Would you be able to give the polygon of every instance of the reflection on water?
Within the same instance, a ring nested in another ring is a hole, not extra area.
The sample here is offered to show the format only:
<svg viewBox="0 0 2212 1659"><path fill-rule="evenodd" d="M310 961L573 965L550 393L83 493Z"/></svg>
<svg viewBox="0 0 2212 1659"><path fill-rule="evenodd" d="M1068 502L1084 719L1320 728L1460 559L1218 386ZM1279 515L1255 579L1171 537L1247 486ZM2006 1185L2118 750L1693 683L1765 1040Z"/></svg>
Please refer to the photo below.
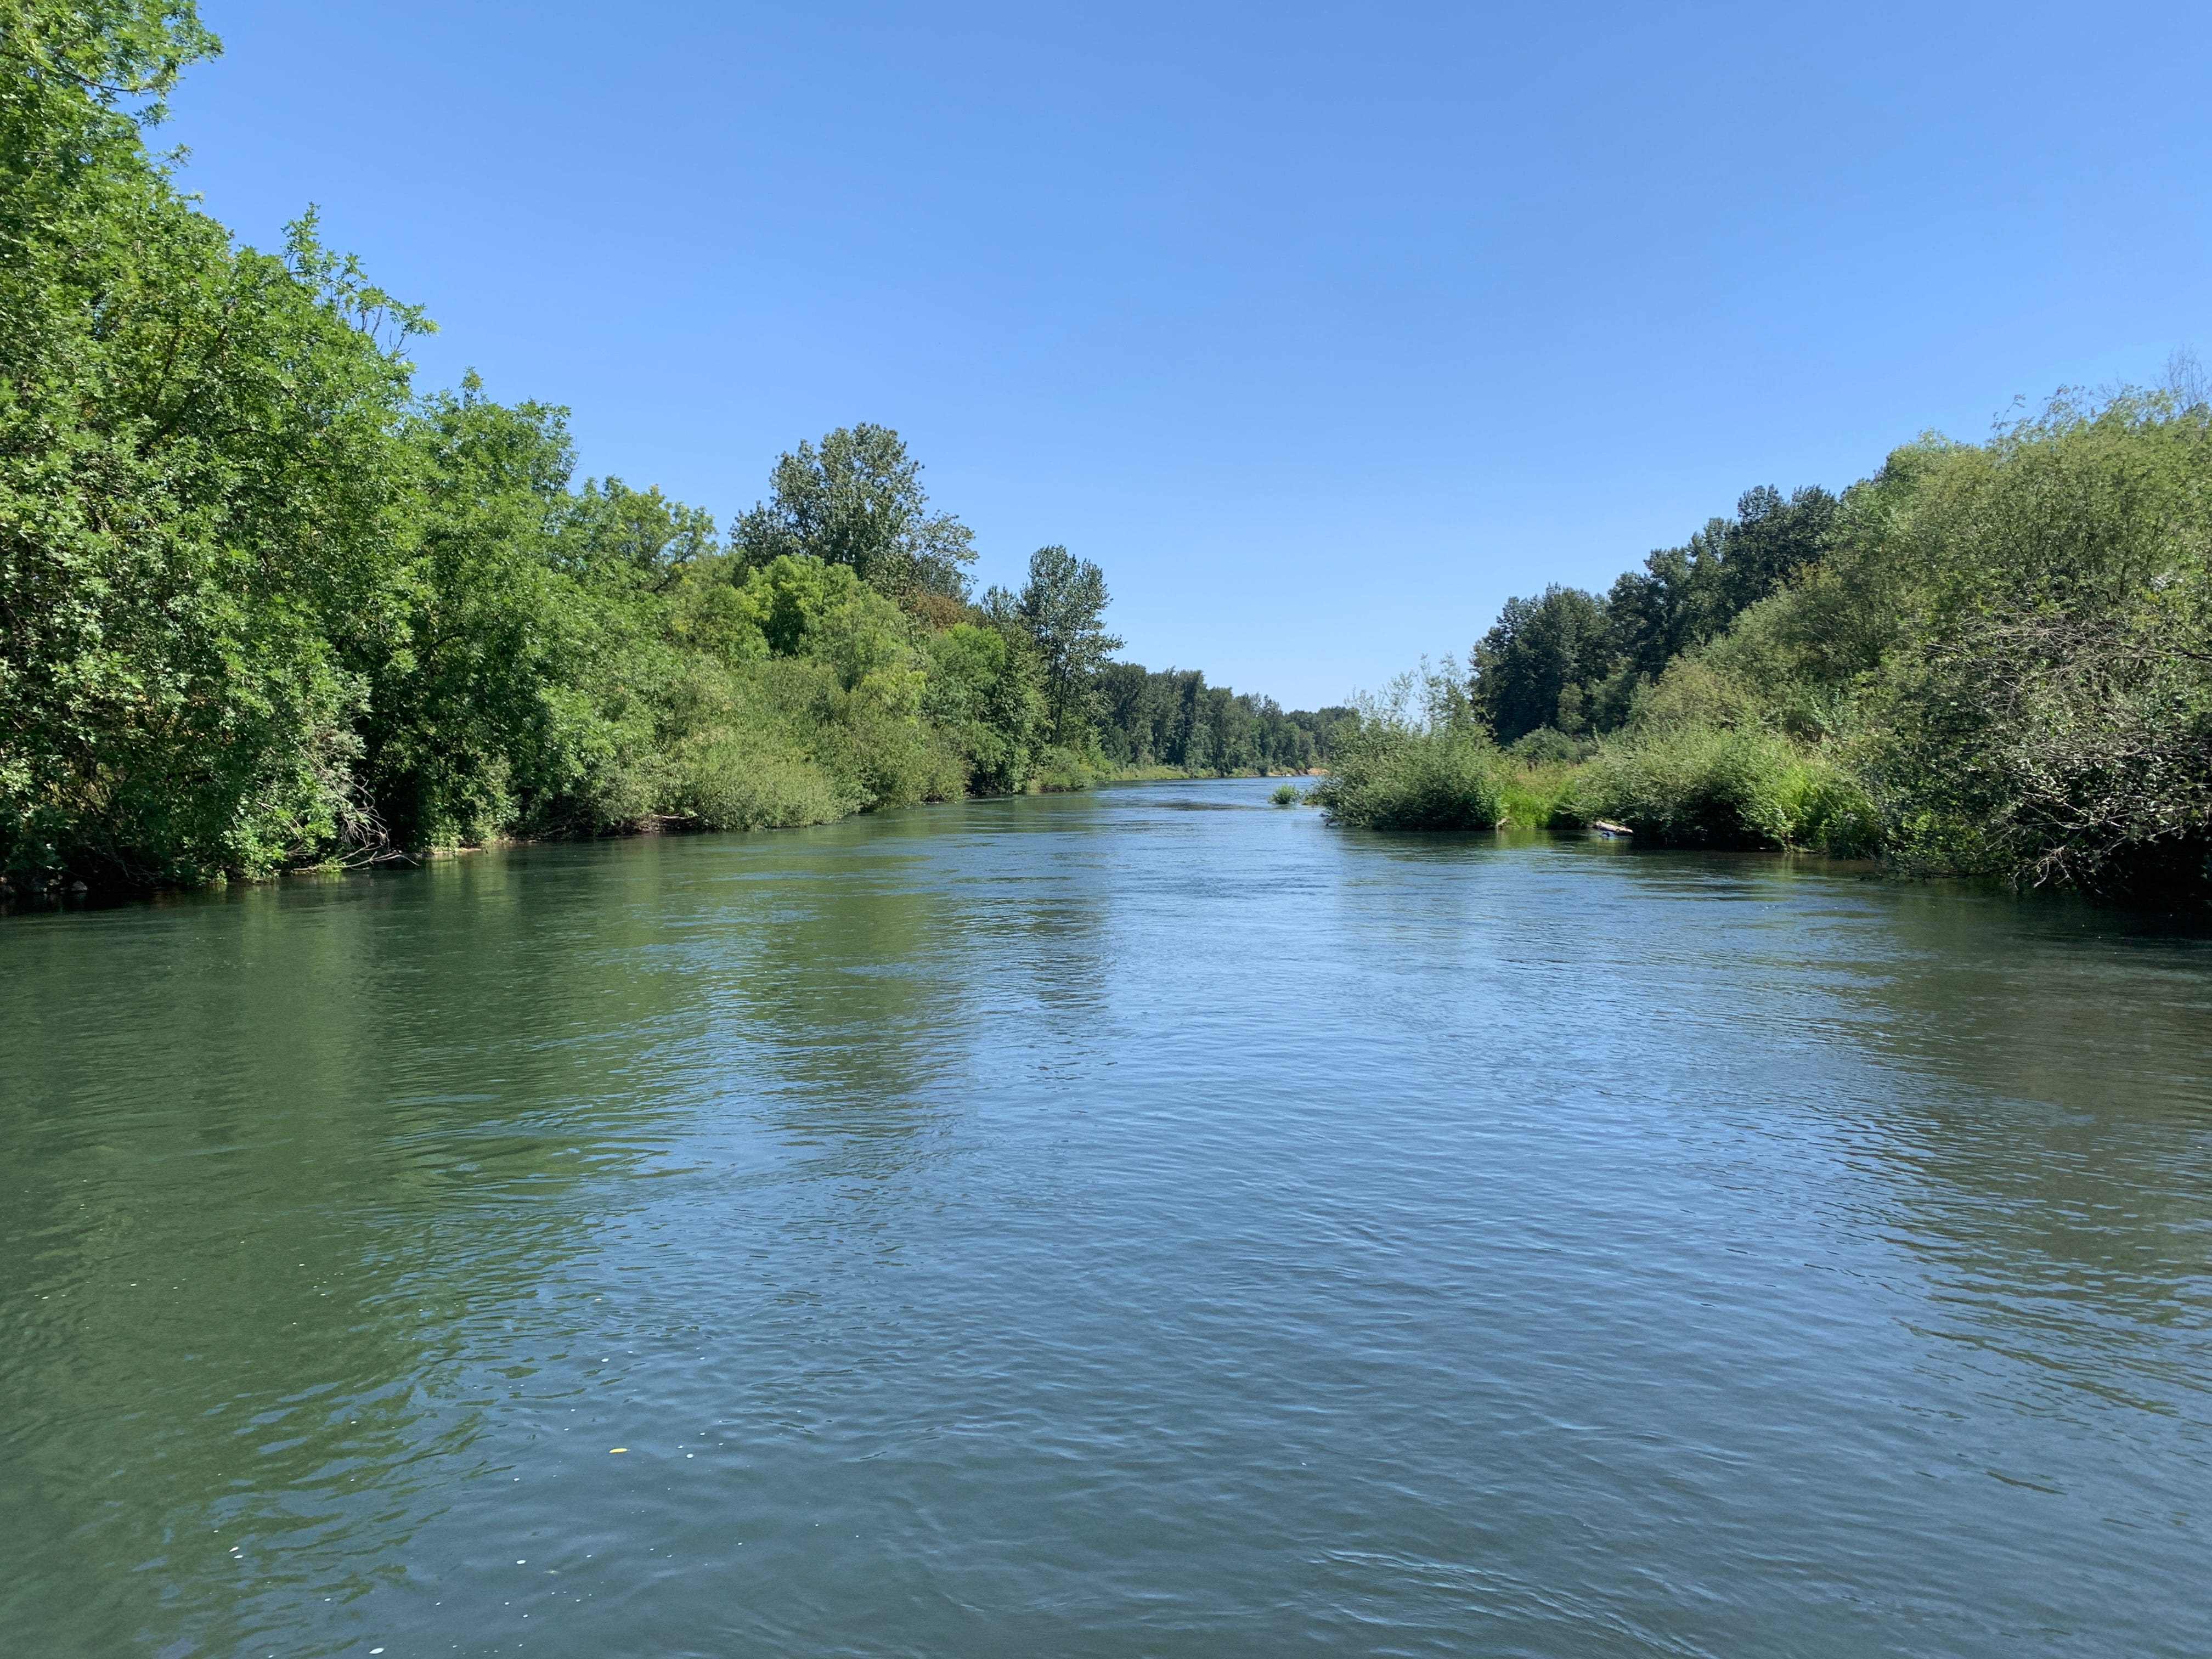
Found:
<svg viewBox="0 0 2212 1659"><path fill-rule="evenodd" d="M2203 941L2075 904L1887 884L1818 863L1519 839L1345 835L1240 781L963 805L799 832L542 848L106 912L0 919L0 1121L9 1191L1 1214L0 1629L39 1654L953 1653L2191 1654L2212 1650L2200 1577L2212 1543L2212 956Z"/></svg>

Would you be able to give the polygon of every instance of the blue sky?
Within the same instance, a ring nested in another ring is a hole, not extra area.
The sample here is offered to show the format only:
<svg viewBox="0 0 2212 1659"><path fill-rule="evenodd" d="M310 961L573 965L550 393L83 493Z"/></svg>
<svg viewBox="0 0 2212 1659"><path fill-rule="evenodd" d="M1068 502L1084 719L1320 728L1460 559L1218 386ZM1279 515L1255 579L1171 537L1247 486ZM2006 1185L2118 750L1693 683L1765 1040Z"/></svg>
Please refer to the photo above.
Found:
<svg viewBox="0 0 2212 1659"><path fill-rule="evenodd" d="M1597 586L1760 483L1844 485L1923 428L1978 438L2015 396L2160 377L2175 349L2206 348L2212 11L2200 6L875 5L201 0L228 52L191 73L161 142L191 147L185 182L246 240L274 246L284 221L319 203L328 238L443 326L418 354L426 385L478 368L494 395L570 404L583 465L732 514L758 498L775 454L836 425L872 419L906 435L935 499L978 530L981 580L1013 582L1033 547L1058 541L1105 566L1130 656L1310 707L1378 684L1421 654L1462 653L1505 598L1556 580Z"/></svg>

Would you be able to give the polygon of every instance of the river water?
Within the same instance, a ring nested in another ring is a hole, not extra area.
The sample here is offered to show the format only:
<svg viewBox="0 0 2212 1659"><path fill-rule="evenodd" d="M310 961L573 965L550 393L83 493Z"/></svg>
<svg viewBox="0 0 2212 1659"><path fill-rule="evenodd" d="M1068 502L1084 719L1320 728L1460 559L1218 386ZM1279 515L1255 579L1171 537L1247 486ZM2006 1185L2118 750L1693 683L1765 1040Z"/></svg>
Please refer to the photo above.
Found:
<svg viewBox="0 0 2212 1659"><path fill-rule="evenodd" d="M1263 781L961 804L804 831L540 847L116 909L0 918L0 1650L27 1656L1229 1656L2194 1655L2212 1654L2212 945L2087 905L1886 884L1845 867L1530 839L1354 835L1267 804Z"/></svg>

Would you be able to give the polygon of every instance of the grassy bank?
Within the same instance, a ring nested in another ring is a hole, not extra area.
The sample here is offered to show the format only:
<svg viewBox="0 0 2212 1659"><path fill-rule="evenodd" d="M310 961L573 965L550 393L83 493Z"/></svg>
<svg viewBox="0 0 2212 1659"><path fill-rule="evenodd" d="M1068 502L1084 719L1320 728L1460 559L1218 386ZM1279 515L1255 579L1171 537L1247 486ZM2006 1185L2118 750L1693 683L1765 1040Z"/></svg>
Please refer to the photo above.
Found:
<svg viewBox="0 0 2212 1659"><path fill-rule="evenodd" d="M1825 745L1765 729L1754 721L1734 725L1681 697L1655 699L1645 719L1619 733L1585 745L1556 738L1500 749L1451 678L1427 672L1399 682L1389 696L1364 706L1358 729L1339 738L1337 768L1304 796L1340 824L1378 830L1457 830L1522 827L1573 831L1599 822L1617 823L1658 846L1804 848L1845 857L1877 851L1881 830L1873 801L1847 760Z"/></svg>
<svg viewBox="0 0 2212 1659"><path fill-rule="evenodd" d="M1985 876L2195 902L2212 892L2212 402L2185 375L2170 389L2060 399L1973 445L1930 435L1892 453L1875 473L1844 491L1753 489L1678 547L1657 550L1601 593L1557 586L1509 602L1458 675L1423 672L1359 707L1357 732L1335 738L1335 775L1310 795L1339 822L1376 828L1446 829L1614 821L1662 846L1796 848L1882 859L1900 873Z"/></svg>
<svg viewBox="0 0 2212 1659"><path fill-rule="evenodd" d="M1387 765L1324 779L1303 797L1350 828L1437 830L1527 828L1574 833L1598 823L1616 823L1655 846L1813 850L1841 857L1869 856L1879 848L1879 828L1870 803L1854 779L1831 757L1761 734L1702 729L1609 744L1584 762L1528 763L1479 743L1417 737L1399 745Z"/></svg>

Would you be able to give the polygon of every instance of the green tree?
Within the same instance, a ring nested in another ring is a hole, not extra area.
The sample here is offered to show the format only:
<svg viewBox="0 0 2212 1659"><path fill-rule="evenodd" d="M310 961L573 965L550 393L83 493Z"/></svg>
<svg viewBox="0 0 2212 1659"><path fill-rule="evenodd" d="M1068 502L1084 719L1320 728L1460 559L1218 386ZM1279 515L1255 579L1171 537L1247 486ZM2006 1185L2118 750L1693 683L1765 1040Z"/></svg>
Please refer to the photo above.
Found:
<svg viewBox="0 0 2212 1659"><path fill-rule="evenodd" d="M1026 637L1019 634L963 622L931 638L927 647L928 662L923 711L954 736L967 758L972 787L981 793L1005 793L1020 790L1034 773L1037 750L1044 738L1047 714L1041 678Z"/></svg>
<svg viewBox="0 0 2212 1659"><path fill-rule="evenodd" d="M740 612L754 623L775 656L807 656L833 667L845 691L866 690L885 707L911 712L920 694L921 672L913 626L896 606L863 583L849 568L786 556L751 573L738 593Z"/></svg>
<svg viewBox="0 0 2212 1659"><path fill-rule="evenodd" d="M1572 733L1589 725L1583 708L1585 684L1601 678L1613 666L1612 634L1604 602L1583 591L1553 585L1535 599L1510 599L1497 622L1476 646L1472 657L1474 696L1498 742L1510 744L1530 732L1549 726Z"/></svg>
<svg viewBox="0 0 2212 1659"><path fill-rule="evenodd" d="M1731 624L1738 615L1813 567L1827 550L1835 530L1839 504L1836 497L1816 486L1800 489L1785 499L1775 488L1760 485L1741 496L1735 520L1728 526L1722 541L1717 600L1710 623L1721 629Z"/></svg>
<svg viewBox="0 0 2212 1659"><path fill-rule="evenodd" d="M1615 581L1605 601L1617 672L1628 679L1656 684L1671 659L1723 634L1742 612L1816 565L1834 532L1839 502L1818 486L1803 487L1785 498L1771 486L1747 490L1739 500L1735 519L1712 518L1682 546L1653 551L1640 571L1626 573ZM1616 692L1607 702L1615 721L1627 712L1626 702Z"/></svg>
<svg viewBox="0 0 2212 1659"><path fill-rule="evenodd" d="M307 222L281 258L240 248L176 191L142 138L180 65L215 50L188 4L64 5L31 2L0 7L0 863L15 869L72 868L137 879L202 879L228 870L261 872L349 839L364 822L353 725L399 603L410 472L391 430L408 393L404 337L426 325L319 247Z"/></svg>
<svg viewBox="0 0 2212 1659"><path fill-rule="evenodd" d="M989 608L1016 623L1034 645L1041 667L1052 741L1066 745L1073 730L1088 725L1093 680L1110 654L1125 642L1105 631L1102 617L1110 600L1101 568L1091 562L1076 558L1063 546L1047 546L1031 554L1025 585L1017 597L994 589Z"/></svg>
<svg viewBox="0 0 2212 1659"><path fill-rule="evenodd" d="M563 410L528 404L508 408L486 398L472 374L459 393L433 396L405 427L422 483L419 556L409 568L410 605L391 659L376 678L364 729L373 796L398 847L408 848L482 841L524 819L549 813L574 779L566 742L586 714L559 691L576 678L591 646L591 622L555 556L556 530L570 501L566 489L573 460Z"/></svg>
<svg viewBox="0 0 2212 1659"><path fill-rule="evenodd" d="M1901 452L1846 509L1836 581L1883 596L1896 625L1865 699L1865 732L1858 743L1899 854L1922 868L1992 871L2021 881L2160 888L2204 881L2212 849L2212 410L2158 395L2126 394L2100 405L2063 398L1980 446L1928 443Z"/></svg>
<svg viewBox="0 0 2212 1659"><path fill-rule="evenodd" d="M664 593L717 553L715 523L708 512L668 500L656 486L637 492L611 476L604 481L588 480L568 503L557 523L551 556L556 566L583 580L598 585Z"/></svg>
<svg viewBox="0 0 2212 1659"><path fill-rule="evenodd" d="M932 514L919 480L919 467L894 429L864 423L828 433L818 450L807 442L779 458L771 475L771 498L739 517L732 537L750 566L765 565L781 556L810 557L850 568L872 587L912 607L934 613L964 602L968 592L963 567L975 558L972 532L950 514Z"/></svg>

